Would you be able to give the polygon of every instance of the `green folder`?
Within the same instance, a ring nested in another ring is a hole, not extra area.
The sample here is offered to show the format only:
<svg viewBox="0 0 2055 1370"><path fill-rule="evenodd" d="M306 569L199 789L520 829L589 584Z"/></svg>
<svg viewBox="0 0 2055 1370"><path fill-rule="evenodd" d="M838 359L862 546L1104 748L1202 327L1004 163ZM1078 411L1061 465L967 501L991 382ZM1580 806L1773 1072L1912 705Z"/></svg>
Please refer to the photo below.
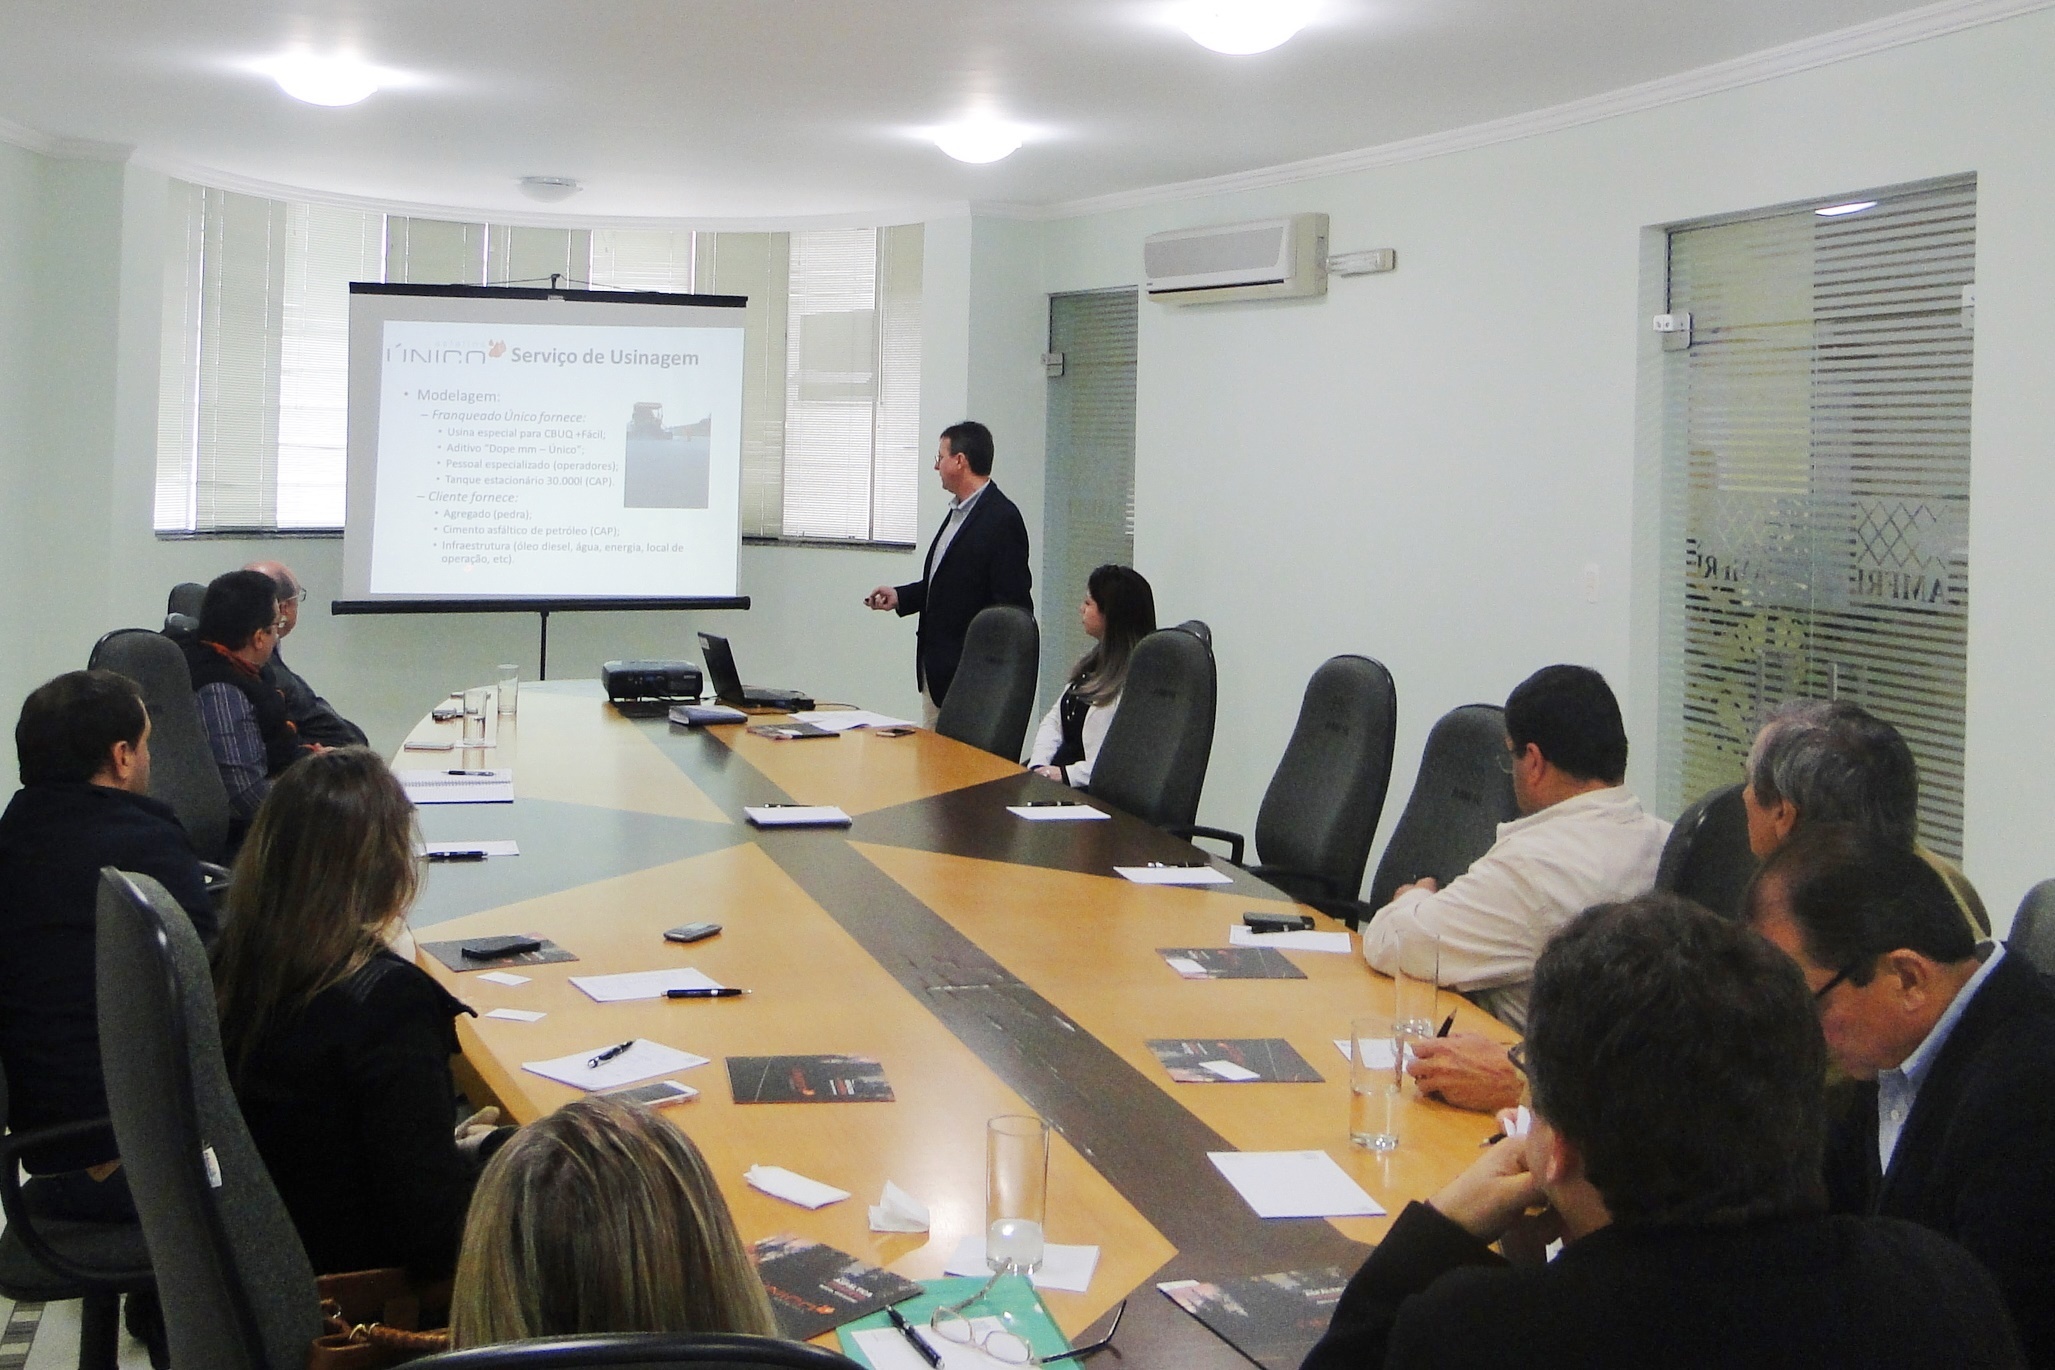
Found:
<svg viewBox="0 0 2055 1370"><path fill-rule="evenodd" d="M1038 1357L1047 1357L1072 1348L1028 1278L1014 1274L1002 1277L981 1301L963 1310L965 1317L1005 1317L1008 1328L1024 1338ZM896 1305L903 1318L919 1329L926 1326L930 1314L938 1307L955 1303L977 1292L987 1282L982 1277L950 1277L922 1282L925 1292ZM880 1311L842 1326L837 1332L843 1354L869 1368L871 1363L855 1343L855 1332L892 1326L886 1312Z"/></svg>

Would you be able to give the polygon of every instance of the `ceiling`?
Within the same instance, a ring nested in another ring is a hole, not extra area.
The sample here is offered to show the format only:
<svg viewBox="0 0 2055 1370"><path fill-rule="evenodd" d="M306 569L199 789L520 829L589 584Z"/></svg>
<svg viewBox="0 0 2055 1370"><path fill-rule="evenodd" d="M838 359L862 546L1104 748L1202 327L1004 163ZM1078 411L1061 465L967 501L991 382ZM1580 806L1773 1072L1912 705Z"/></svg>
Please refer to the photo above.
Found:
<svg viewBox="0 0 2055 1370"><path fill-rule="evenodd" d="M587 187L558 213L730 220L877 214L964 201L1044 206L1358 149L1546 108L1910 10L1905 0L1319 0L1312 24L1279 50L1242 58L1208 52L1178 30L1165 0L8 0L0 56L0 117L47 136L131 145L152 164L322 192L415 204L538 212L514 187L521 175L571 175ZM296 46L349 50L393 74L393 83L360 105L335 110L296 103L248 65ZM1032 129L1020 152L985 167L954 163L919 134L979 109Z"/></svg>

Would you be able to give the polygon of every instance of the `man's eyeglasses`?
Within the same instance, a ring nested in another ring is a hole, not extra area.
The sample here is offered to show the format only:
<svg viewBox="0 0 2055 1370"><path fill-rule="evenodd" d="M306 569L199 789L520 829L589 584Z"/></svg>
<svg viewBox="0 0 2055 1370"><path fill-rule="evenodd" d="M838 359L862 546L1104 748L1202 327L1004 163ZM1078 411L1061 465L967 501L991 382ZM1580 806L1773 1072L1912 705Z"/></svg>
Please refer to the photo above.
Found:
<svg viewBox="0 0 2055 1370"><path fill-rule="evenodd" d="M1529 1077L1527 1044L1524 1040L1515 1044L1508 1049L1507 1056L1508 1060L1520 1074L1524 1078Z"/></svg>
<svg viewBox="0 0 2055 1370"><path fill-rule="evenodd" d="M930 1328L939 1336L956 1344L975 1348L1003 1365L1038 1366L1085 1358L1110 1346L1124 1314L1126 1299L1116 1307L1112 1322L1104 1336L1093 1342L1064 1352L1043 1356L1037 1355L1025 1337L1003 1325L1011 1316L1002 1312L997 1318L982 1320L1002 1324L980 1330L964 1312L986 1298L1002 1276L1019 1271L1010 1262L990 1277L980 1289L960 1302L936 1308L929 1317Z"/></svg>
<svg viewBox="0 0 2055 1370"><path fill-rule="evenodd" d="M1853 966L1842 970L1836 974L1827 982L1814 991L1816 1003L1822 1002L1830 992L1849 978L1853 971Z"/></svg>
<svg viewBox="0 0 2055 1370"><path fill-rule="evenodd" d="M1495 755L1495 761L1498 768L1503 774L1512 775L1515 771L1516 753L1509 742Z"/></svg>

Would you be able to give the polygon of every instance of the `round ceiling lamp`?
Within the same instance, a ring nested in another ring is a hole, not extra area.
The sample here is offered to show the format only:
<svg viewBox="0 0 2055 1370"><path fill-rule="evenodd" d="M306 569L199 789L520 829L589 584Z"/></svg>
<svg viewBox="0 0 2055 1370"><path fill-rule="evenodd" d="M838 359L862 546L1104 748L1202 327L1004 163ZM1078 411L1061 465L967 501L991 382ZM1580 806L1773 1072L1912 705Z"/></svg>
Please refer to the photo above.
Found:
<svg viewBox="0 0 2055 1370"><path fill-rule="evenodd" d="M1274 49L1292 38L1310 19L1312 6L1304 0L1192 0L1180 11L1179 24L1194 41L1214 51L1231 55L1249 55Z"/></svg>
<svg viewBox="0 0 2055 1370"><path fill-rule="evenodd" d="M554 176L531 176L520 177L518 184L523 194L533 200L545 203L561 202L582 189L582 184L573 178Z"/></svg>
<svg viewBox="0 0 2055 1370"><path fill-rule="evenodd" d="M975 118L937 129L932 134L933 141L942 151L958 161L975 164L991 163L1002 159L1018 149L1023 141L1020 131L1013 126L983 118Z"/></svg>
<svg viewBox="0 0 2055 1370"><path fill-rule="evenodd" d="M380 88L379 76L373 69L352 58L320 56L308 53L291 53L274 60L269 67L270 74L285 93L303 102L332 107L346 106L360 102Z"/></svg>

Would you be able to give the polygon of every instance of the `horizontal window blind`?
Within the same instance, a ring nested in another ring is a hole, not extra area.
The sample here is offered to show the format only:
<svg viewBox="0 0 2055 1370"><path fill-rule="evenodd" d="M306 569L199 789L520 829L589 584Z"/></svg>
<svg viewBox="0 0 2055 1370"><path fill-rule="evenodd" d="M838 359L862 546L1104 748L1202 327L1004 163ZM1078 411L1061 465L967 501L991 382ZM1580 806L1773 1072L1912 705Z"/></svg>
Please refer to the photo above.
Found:
<svg viewBox="0 0 2055 1370"><path fill-rule="evenodd" d="M1923 841L1950 857L1961 854L1971 395L1971 334L1962 291L1974 281L1975 183L1964 181L1883 198L1874 209L1831 219L1806 211L1674 231L1670 236L1669 309L1692 314L1691 347L1665 356L1665 583L1663 664L1665 797L1678 804L1741 778L1752 734L1768 711L1791 698L1850 698L1901 730L1921 765Z"/></svg>
<svg viewBox="0 0 2055 1370"><path fill-rule="evenodd" d="M907 543L913 539L920 449L922 226L820 233L696 233L686 230L534 228L421 218L269 200L173 182L166 239L154 527L166 533L340 529L345 508L348 282L358 280L435 284L546 283L552 274L595 288L746 295L742 531L748 536Z"/></svg>
<svg viewBox="0 0 2055 1370"><path fill-rule="evenodd" d="M1064 689L1070 670L1090 645L1073 608L1084 597L1090 572L1102 563L1132 564L1137 338L1137 294L1128 290L1052 296L1050 303L1050 349L1063 355L1062 375L1048 381L1044 540L1042 694L1051 701Z"/></svg>

